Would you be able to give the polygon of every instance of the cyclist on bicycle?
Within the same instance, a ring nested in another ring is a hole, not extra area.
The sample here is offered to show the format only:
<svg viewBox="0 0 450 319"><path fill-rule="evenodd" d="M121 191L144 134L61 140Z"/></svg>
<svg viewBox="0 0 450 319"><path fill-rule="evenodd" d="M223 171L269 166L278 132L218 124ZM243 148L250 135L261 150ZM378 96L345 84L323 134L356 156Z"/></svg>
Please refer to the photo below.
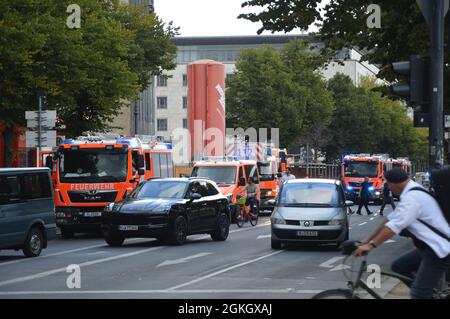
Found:
<svg viewBox="0 0 450 319"><path fill-rule="evenodd" d="M244 190L247 192L247 196L245 204L245 206L250 206L250 210L253 205L255 202L258 207L259 205L259 203L257 197L257 193L258 189L256 185L253 183L253 179L250 177L248 180L247 186L238 193L239 196Z"/></svg>
<svg viewBox="0 0 450 319"><path fill-rule="evenodd" d="M366 254L400 232L407 230L417 248L401 256L393 263L392 268L395 272L411 277L415 273L414 281L411 287L411 299L428 299L432 298L434 288L436 288L450 266L450 228L436 200L424 191L423 187L409 179L407 173L400 169L393 169L385 173L385 177L393 193L400 197L400 203L388 217L388 221L383 223L365 240L361 243L354 255L361 256Z"/></svg>

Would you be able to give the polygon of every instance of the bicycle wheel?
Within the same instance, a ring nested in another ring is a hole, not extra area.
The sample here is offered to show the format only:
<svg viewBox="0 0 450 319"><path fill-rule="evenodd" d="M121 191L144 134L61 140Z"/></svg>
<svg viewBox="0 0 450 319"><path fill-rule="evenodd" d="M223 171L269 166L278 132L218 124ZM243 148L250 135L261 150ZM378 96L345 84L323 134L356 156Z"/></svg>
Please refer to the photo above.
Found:
<svg viewBox="0 0 450 319"><path fill-rule="evenodd" d="M326 290L313 296L311 299L352 299L352 293L350 289L333 289L331 290ZM360 298L356 296L354 298L358 299Z"/></svg>
<svg viewBox="0 0 450 319"><path fill-rule="evenodd" d="M250 223L252 226L256 226L257 222L258 222L259 212L258 208L254 209L251 206L250 216L249 221L250 219Z"/></svg>
<svg viewBox="0 0 450 319"><path fill-rule="evenodd" d="M236 218L235 216L237 226L240 228L243 226L245 221L244 222L243 212L243 208L239 206L236 211Z"/></svg>

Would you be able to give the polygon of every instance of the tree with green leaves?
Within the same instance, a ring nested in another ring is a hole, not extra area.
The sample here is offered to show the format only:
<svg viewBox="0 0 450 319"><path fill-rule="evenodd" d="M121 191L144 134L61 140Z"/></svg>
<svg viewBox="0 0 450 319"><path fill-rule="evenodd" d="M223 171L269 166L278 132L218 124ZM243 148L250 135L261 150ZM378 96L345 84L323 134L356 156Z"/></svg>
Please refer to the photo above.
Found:
<svg viewBox="0 0 450 319"><path fill-rule="evenodd" d="M282 147L296 146L300 143L309 143L320 146L323 144L325 130L323 129L330 122L334 105L331 95L326 89L326 84L316 70L322 64L319 56L309 50L307 44L299 40L294 40L279 52L269 46L265 46L259 49L250 49L241 51L236 65L237 71L227 83L227 126L244 128L255 127L280 128L280 143ZM308 135L313 128L318 128L323 134Z"/></svg>
<svg viewBox="0 0 450 319"><path fill-rule="evenodd" d="M392 71L390 64L395 61L408 60L411 55L421 54L425 55L429 53L430 30L415 0L331 0L324 6L320 6L321 0L302 0L298 1L288 0L279 1L269 0L252 0L243 2L242 7L250 7L262 9L259 13L252 13L242 14L238 17L263 24L258 33L265 31L283 31L288 32L298 28L306 31L312 25L316 25L319 31L315 36L325 44L325 48L337 51L347 47L355 47L365 49L362 59L374 64L379 65L381 70L379 76L389 81L395 80L395 75ZM371 28L367 27L367 21L371 14L367 9L370 4L378 4L381 9L381 28ZM446 66L446 80L450 80L450 74ZM448 64L450 60L450 54L446 53L445 60Z"/></svg>
<svg viewBox="0 0 450 319"><path fill-rule="evenodd" d="M176 48L170 41L177 33L177 29L165 24L154 14L145 14L145 6L135 7L122 4L120 0L104 0L100 1L80 0L76 2L81 8L81 29L69 29L66 25L68 14L66 10L71 1L51 0L2 0L2 9L0 14L0 125L6 126L4 133L6 162L7 166L12 160L11 148L12 134L14 124L25 125L24 111L36 109L37 105L36 92L41 89L47 91L48 109L55 109L61 122L67 128L62 132L69 136L76 136L88 131L101 131L109 128L110 123L127 101L134 99L148 84L153 75L161 74L163 69L173 69L175 65Z"/></svg>
<svg viewBox="0 0 450 319"><path fill-rule="evenodd" d="M365 79L361 87L355 87L349 77L339 73L328 81L328 87L336 102L336 109L333 115L333 119L329 127L329 133L332 139L325 149L328 161L338 160L343 152L370 153L379 153L388 154L393 157L409 157L413 160L426 160L427 132L422 129L414 128L411 119L408 117L406 107L397 101L393 101L373 89L376 85L373 80Z"/></svg>

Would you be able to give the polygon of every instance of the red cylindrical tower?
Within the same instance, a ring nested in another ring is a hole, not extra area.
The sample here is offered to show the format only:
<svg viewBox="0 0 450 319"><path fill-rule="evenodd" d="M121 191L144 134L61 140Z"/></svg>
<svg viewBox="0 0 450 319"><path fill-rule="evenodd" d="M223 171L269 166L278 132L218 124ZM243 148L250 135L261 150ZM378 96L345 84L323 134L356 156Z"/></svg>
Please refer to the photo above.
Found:
<svg viewBox="0 0 450 319"><path fill-rule="evenodd" d="M225 150L225 66L221 63L211 60L199 60L188 65L188 128L191 135L191 159L197 160L202 156L224 156Z"/></svg>

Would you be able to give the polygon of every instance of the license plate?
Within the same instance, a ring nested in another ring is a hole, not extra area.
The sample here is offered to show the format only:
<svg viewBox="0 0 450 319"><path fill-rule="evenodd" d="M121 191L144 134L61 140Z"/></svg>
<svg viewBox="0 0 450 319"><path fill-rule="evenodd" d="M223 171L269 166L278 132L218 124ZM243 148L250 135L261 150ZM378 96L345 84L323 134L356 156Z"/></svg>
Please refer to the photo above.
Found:
<svg viewBox="0 0 450 319"><path fill-rule="evenodd" d="M86 212L82 215L85 217L100 217L102 216L102 212Z"/></svg>
<svg viewBox="0 0 450 319"><path fill-rule="evenodd" d="M138 226L136 225L119 225L118 229L122 231L136 231L138 230Z"/></svg>
<svg viewBox="0 0 450 319"><path fill-rule="evenodd" d="M318 235L318 231L299 231L298 230L297 235L300 236L317 237Z"/></svg>

